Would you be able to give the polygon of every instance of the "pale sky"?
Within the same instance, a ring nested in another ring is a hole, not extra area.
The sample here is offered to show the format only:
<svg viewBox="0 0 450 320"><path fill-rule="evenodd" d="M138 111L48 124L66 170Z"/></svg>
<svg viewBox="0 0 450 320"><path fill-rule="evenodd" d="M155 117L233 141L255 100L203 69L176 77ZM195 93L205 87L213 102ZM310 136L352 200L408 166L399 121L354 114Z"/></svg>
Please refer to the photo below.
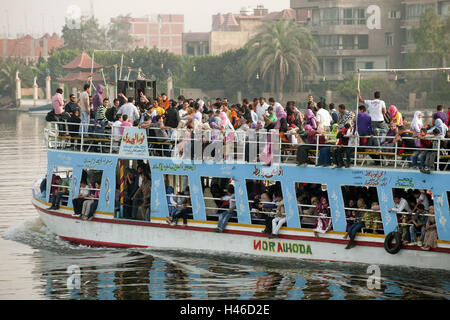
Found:
<svg viewBox="0 0 450 320"><path fill-rule="evenodd" d="M2 0L0 8L0 34L3 36L9 33L10 37L14 37L18 33L42 35L46 32L51 33L56 32L60 35L69 7L74 5L79 7L84 14L90 12L92 2L96 18L103 24L109 23L109 18L129 13L134 17L141 17L154 14L185 14L185 32L207 32L211 30L212 15L219 13L239 13L240 9L245 6L253 8L260 4L269 9L269 12L282 10L290 7L290 0L157 0L40 0L16 0L10 1Z"/></svg>

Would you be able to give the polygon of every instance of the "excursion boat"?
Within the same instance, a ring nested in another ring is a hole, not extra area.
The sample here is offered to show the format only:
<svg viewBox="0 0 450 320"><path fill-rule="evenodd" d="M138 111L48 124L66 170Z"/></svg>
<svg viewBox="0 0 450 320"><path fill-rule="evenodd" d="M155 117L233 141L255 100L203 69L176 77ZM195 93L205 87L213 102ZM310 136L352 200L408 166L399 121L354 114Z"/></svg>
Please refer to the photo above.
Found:
<svg viewBox="0 0 450 320"><path fill-rule="evenodd" d="M396 153L390 158L391 163L382 165L367 159L368 155L355 148L354 162L350 168L333 169L314 165L298 166L295 162L295 148L291 145L283 145L282 139L260 140L258 148L271 143L280 158L268 166L257 158L246 157L248 139L242 144L237 137L231 149L235 154L223 157L220 146L213 157L183 157L173 151L184 138L179 134L171 139L162 140L145 130L127 126L119 140L112 133L94 134L90 130L81 136L68 132L66 124L53 122L45 131L48 161L45 184L41 179L34 184L32 202L44 223L60 238L80 245L122 248L154 248L188 250L279 258L414 267L450 270L450 216L449 207L450 175L438 160L437 171L427 174L402 167ZM389 210L394 207L393 193L397 191L409 192L416 189L422 190L434 204L438 238L437 247L425 252L417 245L403 246L401 242L391 241L399 225L397 215ZM249 197L256 185L267 187L276 186L281 189L286 213L286 224L281 228L277 237L273 238L264 233L264 220L252 211L253 199ZM379 210L373 210L380 218L377 230L365 230L357 235L354 249L345 249L349 241L343 239L346 232L349 194L369 196L379 204ZM148 171L151 181L151 193L148 210L145 214L136 210L142 220L132 219L126 213L127 172L137 170L138 166ZM213 184L223 188L230 183L235 189L236 213L229 221L222 233L216 232L220 210L214 203L223 199L210 192ZM315 191L327 200L332 229L316 236L314 232L314 220L318 217L310 214L315 205L302 200ZM74 215L73 201L80 194L80 181L87 181L90 192L99 192L93 220L86 220ZM192 210L186 224L171 225L166 222L171 206L170 198L189 197ZM65 188L59 209L49 209L51 187ZM310 159L318 159L318 146L311 146ZM55 176L60 176L65 183L54 186ZM190 191L187 195L175 194L184 191L188 186ZM176 190L174 194L167 191L169 186ZM223 142L216 137L217 147ZM195 137L190 141L197 142L202 140ZM98 182L100 187L93 185L94 180Z"/></svg>

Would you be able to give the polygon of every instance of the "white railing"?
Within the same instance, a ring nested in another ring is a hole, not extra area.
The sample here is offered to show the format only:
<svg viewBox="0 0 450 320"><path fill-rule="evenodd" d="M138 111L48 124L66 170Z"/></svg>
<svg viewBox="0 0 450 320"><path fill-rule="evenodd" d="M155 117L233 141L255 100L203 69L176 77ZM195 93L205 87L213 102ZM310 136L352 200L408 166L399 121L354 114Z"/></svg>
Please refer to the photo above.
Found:
<svg viewBox="0 0 450 320"><path fill-rule="evenodd" d="M268 138L272 149L273 164L282 163L296 163L297 151L299 146L304 146L308 153L308 164L319 165L320 151L327 147L331 148L330 158L326 157L327 162L333 162L333 149L338 148L335 142L322 144L319 143L320 137L335 138L336 136L330 134L316 135L314 143L300 143L284 142L276 131L254 130L244 131L194 130L188 129L172 129L167 131L167 137L161 137L148 135L149 156L190 159L204 161L227 161L260 164L265 162L260 159L261 154L268 145ZM415 152L435 152L439 155L434 162L436 171L447 171L450 156L447 148L441 148L441 143L437 143L437 149L427 149L415 147L399 147L398 143L391 145L384 145L383 142L387 139L394 139L394 136L357 136L358 143L354 146L343 145L344 152L351 148L351 158L350 164L355 167L369 167L368 160L374 165L395 168L404 168L411 163L411 155ZM114 134L110 125L104 126L104 132L99 125L87 125L88 132L70 131L68 127L78 124L69 124L65 122L51 122L51 129L45 129L45 133L48 149L87 152L118 154L122 135ZM218 157L205 155L206 147L214 143L222 148L222 154ZM371 139L371 145L358 145L363 138ZM200 154L196 154L193 145L200 142ZM401 139L414 141L418 138L405 137ZM443 137L440 141L449 143L450 139ZM292 141L292 135L286 134L286 138ZM161 128L150 128L155 132ZM342 157L346 158L347 153L343 152ZM403 154L398 153L403 148ZM438 139L432 138L431 142ZM194 151L190 156L190 150ZM445 166L440 168L444 162ZM299 135L294 135L298 139Z"/></svg>

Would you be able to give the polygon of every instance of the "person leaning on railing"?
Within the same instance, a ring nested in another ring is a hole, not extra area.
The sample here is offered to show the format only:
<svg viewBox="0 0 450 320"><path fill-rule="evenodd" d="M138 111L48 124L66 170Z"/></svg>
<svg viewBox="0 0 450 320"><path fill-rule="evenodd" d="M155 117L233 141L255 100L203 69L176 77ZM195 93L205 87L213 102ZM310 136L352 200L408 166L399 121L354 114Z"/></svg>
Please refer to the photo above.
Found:
<svg viewBox="0 0 450 320"><path fill-rule="evenodd" d="M435 128L432 132L432 137L433 135L434 139L432 142L432 150L427 151L425 155L424 167L423 170L419 170L423 173L430 174L431 170L433 170L435 165L436 158L439 156L437 150L442 150L444 147L443 140L442 140L444 137L438 128Z"/></svg>

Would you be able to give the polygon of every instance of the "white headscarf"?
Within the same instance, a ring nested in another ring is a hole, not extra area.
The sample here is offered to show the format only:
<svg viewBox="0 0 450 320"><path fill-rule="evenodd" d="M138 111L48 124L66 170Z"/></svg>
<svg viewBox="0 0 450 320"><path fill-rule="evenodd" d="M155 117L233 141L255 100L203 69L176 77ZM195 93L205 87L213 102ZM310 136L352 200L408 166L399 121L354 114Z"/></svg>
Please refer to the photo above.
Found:
<svg viewBox="0 0 450 320"><path fill-rule="evenodd" d="M432 133L432 132L435 128L439 129L439 130L444 137L445 137L448 130L448 129L447 125L443 123L443 121L439 118L438 117L435 121L435 126L428 130L428 133Z"/></svg>
<svg viewBox="0 0 450 320"><path fill-rule="evenodd" d="M417 111L414 113L414 117L411 123L411 130L415 132L413 133L419 133L421 129L423 126L422 118L419 119L419 115L423 114L422 113L421 111Z"/></svg>

